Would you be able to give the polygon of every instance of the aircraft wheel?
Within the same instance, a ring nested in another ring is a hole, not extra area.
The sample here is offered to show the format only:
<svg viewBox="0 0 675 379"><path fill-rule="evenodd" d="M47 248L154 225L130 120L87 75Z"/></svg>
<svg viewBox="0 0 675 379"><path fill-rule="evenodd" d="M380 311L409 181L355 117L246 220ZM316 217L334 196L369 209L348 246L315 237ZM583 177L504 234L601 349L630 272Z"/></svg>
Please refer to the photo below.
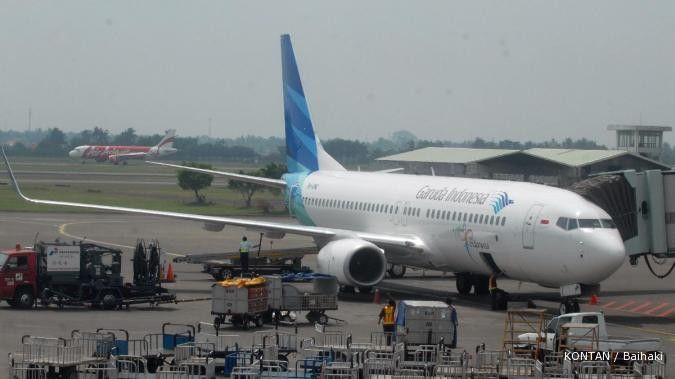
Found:
<svg viewBox="0 0 675 379"><path fill-rule="evenodd" d="M400 265L392 265L390 269L387 271L390 277L393 278L401 278L405 275L406 271L406 266Z"/></svg>
<svg viewBox="0 0 675 379"><path fill-rule="evenodd" d="M367 294L372 293L373 289L373 287L359 287L359 293L363 294Z"/></svg>
<svg viewBox="0 0 675 379"><path fill-rule="evenodd" d="M475 294L481 296L485 295L489 295L489 277L482 275L473 275L472 278Z"/></svg>
<svg viewBox="0 0 675 379"><path fill-rule="evenodd" d="M456 284L457 290L460 294L464 295L468 295L471 291L473 285L470 274L457 274L456 277Z"/></svg>

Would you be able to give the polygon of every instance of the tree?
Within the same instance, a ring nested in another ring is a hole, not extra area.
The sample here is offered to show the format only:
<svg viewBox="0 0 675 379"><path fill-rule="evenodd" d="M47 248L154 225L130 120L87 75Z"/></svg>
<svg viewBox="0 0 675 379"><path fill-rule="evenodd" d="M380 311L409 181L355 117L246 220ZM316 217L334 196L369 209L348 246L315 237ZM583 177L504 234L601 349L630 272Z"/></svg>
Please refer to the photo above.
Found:
<svg viewBox="0 0 675 379"><path fill-rule="evenodd" d="M135 144L138 137L137 136L134 129L132 128L127 128L127 129L115 137L113 141L115 145L133 145Z"/></svg>
<svg viewBox="0 0 675 379"><path fill-rule="evenodd" d="M213 180L213 175L185 170L179 170L177 174L178 182L181 189L194 191L195 195L195 201L197 204L201 204L205 203L205 196L199 194L199 191L210 186ZM206 164L202 164L194 162L183 162L184 166L206 169L211 169L213 166Z"/></svg>
<svg viewBox="0 0 675 379"><path fill-rule="evenodd" d="M280 179L287 171L287 165L274 162L271 162L259 170L259 174L264 177L276 179ZM277 194L281 191L277 188L270 188L270 191L275 194Z"/></svg>
<svg viewBox="0 0 675 379"><path fill-rule="evenodd" d="M229 180L228 188L239 192L245 201L247 207L251 207L252 199L253 195L257 192L262 192L269 189L267 187L257 184L248 182L244 182L236 180ZM238 173L253 176L257 176L278 179L288 171L286 165L273 162L254 172L244 173L241 169ZM279 189L270 189L274 193L279 193Z"/></svg>
<svg viewBox="0 0 675 379"><path fill-rule="evenodd" d="M253 183L236 180L230 180L228 184L228 188L237 191L241 194L245 201L247 209L251 207L251 201L254 194L259 191L264 191L265 187L261 185ZM260 171L244 173L246 172L239 170L239 173L244 175L257 176Z"/></svg>
<svg viewBox="0 0 675 379"><path fill-rule="evenodd" d="M337 138L326 141L323 145L326 151L338 161L349 163L362 163L368 161L368 151L367 144L359 141L347 140Z"/></svg>
<svg viewBox="0 0 675 379"><path fill-rule="evenodd" d="M96 126L93 130L92 133L92 142L97 145L107 145L109 141L109 131Z"/></svg>
<svg viewBox="0 0 675 379"><path fill-rule="evenodd" d="M57 156L65 154L66 150L66 138L64 133L58 128L50 128L47 135L42 141L40 141L37 146L37 152L42 155Z"/></svg>

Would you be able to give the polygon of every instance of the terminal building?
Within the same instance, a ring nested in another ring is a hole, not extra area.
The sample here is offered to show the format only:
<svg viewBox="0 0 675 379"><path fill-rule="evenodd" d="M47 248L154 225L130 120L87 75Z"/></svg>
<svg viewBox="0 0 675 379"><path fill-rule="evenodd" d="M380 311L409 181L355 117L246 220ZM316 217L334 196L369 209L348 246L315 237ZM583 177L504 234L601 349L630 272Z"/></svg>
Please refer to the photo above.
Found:
<svg viewBox="0 0 675 379"><path fill-rule="evenodd" d="M429 147L379 158L378 161L391 168L398 167L403 168L405 173L523 181L563 187L567 187L597 173L627 170L634 170L640 172L650 170L670 170L671 166L659 161L662 147L663 132L673 130L669 127L630 125L610 125L607 129L617 131L617 148L612 150L559 149L555 148L535 148L523 150Z"/></svg>

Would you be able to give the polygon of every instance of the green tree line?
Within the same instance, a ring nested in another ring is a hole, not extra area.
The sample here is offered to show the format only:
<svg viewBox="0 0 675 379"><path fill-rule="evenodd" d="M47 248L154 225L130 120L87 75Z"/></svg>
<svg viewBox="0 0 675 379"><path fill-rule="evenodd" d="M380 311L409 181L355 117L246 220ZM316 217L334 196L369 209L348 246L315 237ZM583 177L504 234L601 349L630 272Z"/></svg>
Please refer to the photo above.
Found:
<svg viewBox="0 0 675 379"><path fill-rule="evenodd" d="M348 165L364 164L384 156L426 147L461 147L482 148L525 149L537 147L579 149L607 149L607 147L585 138L577 139L567 138L560 140L553 139L546 141L520 141L510 140L490 141L480 138L468 141L432 140L420 139L408 131L398 131L387 137L382 137L372 141L362 141L338 138L321 141L326 151L342 163ZM98 126L77 133L65 133L58 128L42 129L21 132L13 131L0 131L0 144L6 145L9 153L18 156L39 156L56 157L65 156L70 149L82 145L99 145L104 144L153 146L162 138L162 134L140 135L131 127L116 135ZM249 135L235 138L177 137L174 146L179 150L171 159L189 161L221 161L265 164L271 162L285 162L284 139L279 137L262 137ZM662 160L668 164L675 164L675 147L664 142Z"/></svg>

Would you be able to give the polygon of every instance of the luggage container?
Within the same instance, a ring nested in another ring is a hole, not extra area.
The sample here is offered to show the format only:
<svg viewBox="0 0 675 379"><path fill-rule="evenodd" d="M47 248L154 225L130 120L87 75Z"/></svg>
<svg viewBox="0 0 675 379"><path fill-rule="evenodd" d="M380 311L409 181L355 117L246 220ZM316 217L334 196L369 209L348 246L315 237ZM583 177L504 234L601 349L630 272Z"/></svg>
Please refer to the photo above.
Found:
<svg viewBox="0 0 675 379"><path fill-rule="evenodd" d="M403 342L409 345L431 345L443 343L445 345L450 345L453 339L454 327L451 318L451 310L445 302L437 301L402 300L398 306L396 319L397 323L397 342Z"/></svg>

